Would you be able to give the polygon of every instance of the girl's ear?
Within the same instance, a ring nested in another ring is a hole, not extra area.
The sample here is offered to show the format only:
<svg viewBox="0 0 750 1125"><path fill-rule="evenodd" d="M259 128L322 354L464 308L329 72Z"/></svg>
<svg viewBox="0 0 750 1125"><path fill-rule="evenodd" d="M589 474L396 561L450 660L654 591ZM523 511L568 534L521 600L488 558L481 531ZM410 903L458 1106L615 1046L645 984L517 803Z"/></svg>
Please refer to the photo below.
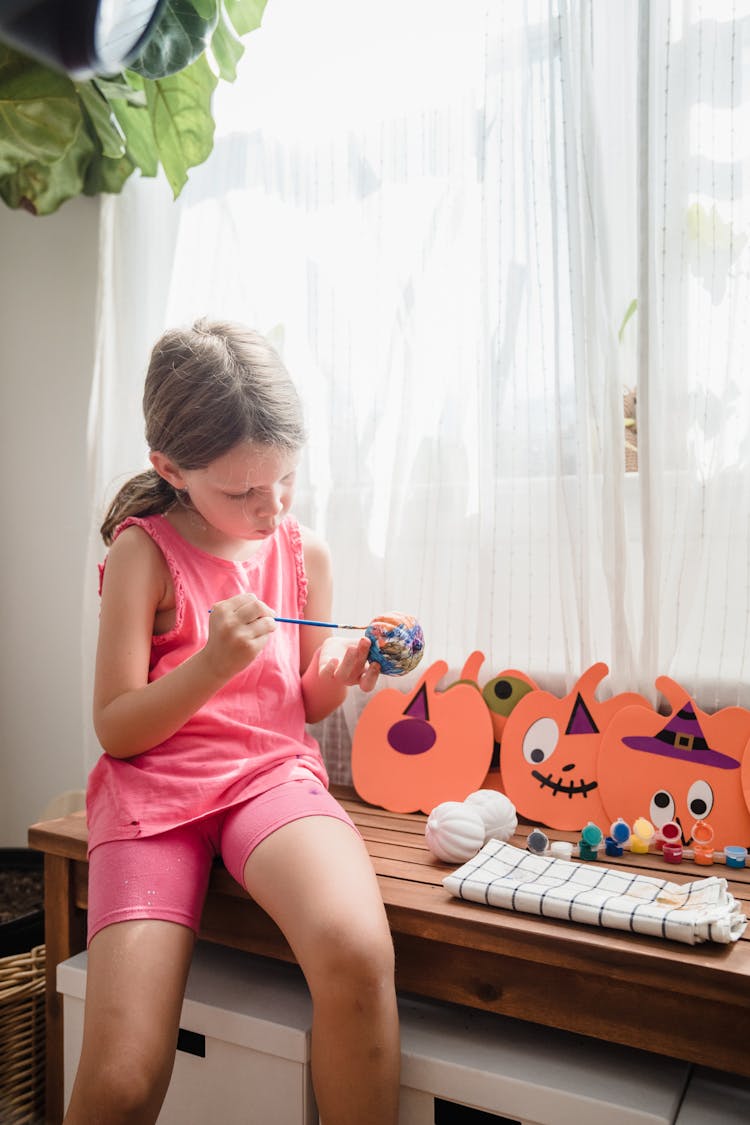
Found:
<svg viewBox="0 0 750 1125"><path fill-rule="evenodd" d="M176 489L181 490L185 488L185 481L183 475L175 464L161 452L152 450L149 454L149 458L153 467L158 474Z"/></svg>

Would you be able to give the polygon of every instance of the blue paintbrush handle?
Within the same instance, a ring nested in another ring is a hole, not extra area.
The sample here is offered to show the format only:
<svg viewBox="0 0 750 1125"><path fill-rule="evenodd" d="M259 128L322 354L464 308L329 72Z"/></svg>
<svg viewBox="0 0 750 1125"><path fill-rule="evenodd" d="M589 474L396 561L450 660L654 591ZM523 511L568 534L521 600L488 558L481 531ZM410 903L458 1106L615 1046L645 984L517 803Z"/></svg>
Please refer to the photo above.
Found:
<svg viewBox="0 0 750 1125"><path fill-rule="evenodd" d="M352 630L365 631L368 626L358 626L306 619L298 619L283 617L274 617L275 622L288 623L321 627L333 629L347 629Z"/></svg>
<svg viewBox="0 0 750 1125"><path fill-rule="evenodd" d="M276 622L315 626L333 629L342 629L362 631L366 631L369 626L358 626L347 624L340 624L315 620L291 618L278 616L273 618ZM208 613L210 614L214 609L209 608Z"/></svg>

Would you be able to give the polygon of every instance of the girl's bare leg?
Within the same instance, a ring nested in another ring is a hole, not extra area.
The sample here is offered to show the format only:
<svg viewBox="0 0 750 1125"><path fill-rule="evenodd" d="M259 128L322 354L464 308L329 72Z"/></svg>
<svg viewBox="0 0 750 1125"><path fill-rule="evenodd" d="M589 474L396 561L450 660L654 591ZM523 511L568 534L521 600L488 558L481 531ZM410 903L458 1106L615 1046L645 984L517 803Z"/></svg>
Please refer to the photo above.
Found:
<svg viewBox="0 0 750 1125"><path fill-rule="evenodd" d="M348 825L331 817L308 817L287 824L265 839L251 855L244 869L245 884L252 897L273 917L286 937L306 977L313 1001L312 1065L315 1091L322 1125L397 1125L400 1051L394 977L393 946L383 904L370 859L362 840Z"/></svg>
<svg viewBox="0 0 750 1125"><path fill-rule="evenodd" d="M89 947L82 1053L64 1125L149 1125L156 1121L169 1084L173 1066L182 1000L195 937L189 928L169 922L153 920L134 920L107 926L96 934Z"/></svg>

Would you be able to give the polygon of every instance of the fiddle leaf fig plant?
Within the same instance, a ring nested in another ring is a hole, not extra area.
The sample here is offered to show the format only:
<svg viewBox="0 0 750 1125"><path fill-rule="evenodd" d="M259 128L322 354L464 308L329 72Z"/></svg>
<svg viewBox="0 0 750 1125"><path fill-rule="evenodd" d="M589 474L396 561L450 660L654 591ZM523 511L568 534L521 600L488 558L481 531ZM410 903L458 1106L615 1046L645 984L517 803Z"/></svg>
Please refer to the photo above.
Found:
<svg viewBox="0 0 750 1125"><path fill-rule="evenodd" d="M10 208L22 208L38 216L52 213L71 197L118 191L135 171L153 178L161 165L176 199L187 181L189 169L204 162L213 148L214 124L211 109L212 95L219 81L235 81L238 62L244 51L242 38L260 25L267 0L168 0L142 53L121 74L76 81L0 43L0 196Z"/></svg>

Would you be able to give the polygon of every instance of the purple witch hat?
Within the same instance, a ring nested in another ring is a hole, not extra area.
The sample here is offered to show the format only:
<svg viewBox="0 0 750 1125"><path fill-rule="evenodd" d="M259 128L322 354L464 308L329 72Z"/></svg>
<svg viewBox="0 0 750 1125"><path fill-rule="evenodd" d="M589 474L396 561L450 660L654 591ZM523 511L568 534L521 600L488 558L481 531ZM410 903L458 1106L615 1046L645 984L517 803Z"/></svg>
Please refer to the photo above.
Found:
<svg viewBox="0 0 750 1125"><path fill-rule="evenodd" d="M739 769L740 762L726 754L713 750L708 745L691 702L687 701L683 706L670 720L665 727L654 736L630 736L622 738L623 744L637 750L692 762L721 769Z"/></svg>

